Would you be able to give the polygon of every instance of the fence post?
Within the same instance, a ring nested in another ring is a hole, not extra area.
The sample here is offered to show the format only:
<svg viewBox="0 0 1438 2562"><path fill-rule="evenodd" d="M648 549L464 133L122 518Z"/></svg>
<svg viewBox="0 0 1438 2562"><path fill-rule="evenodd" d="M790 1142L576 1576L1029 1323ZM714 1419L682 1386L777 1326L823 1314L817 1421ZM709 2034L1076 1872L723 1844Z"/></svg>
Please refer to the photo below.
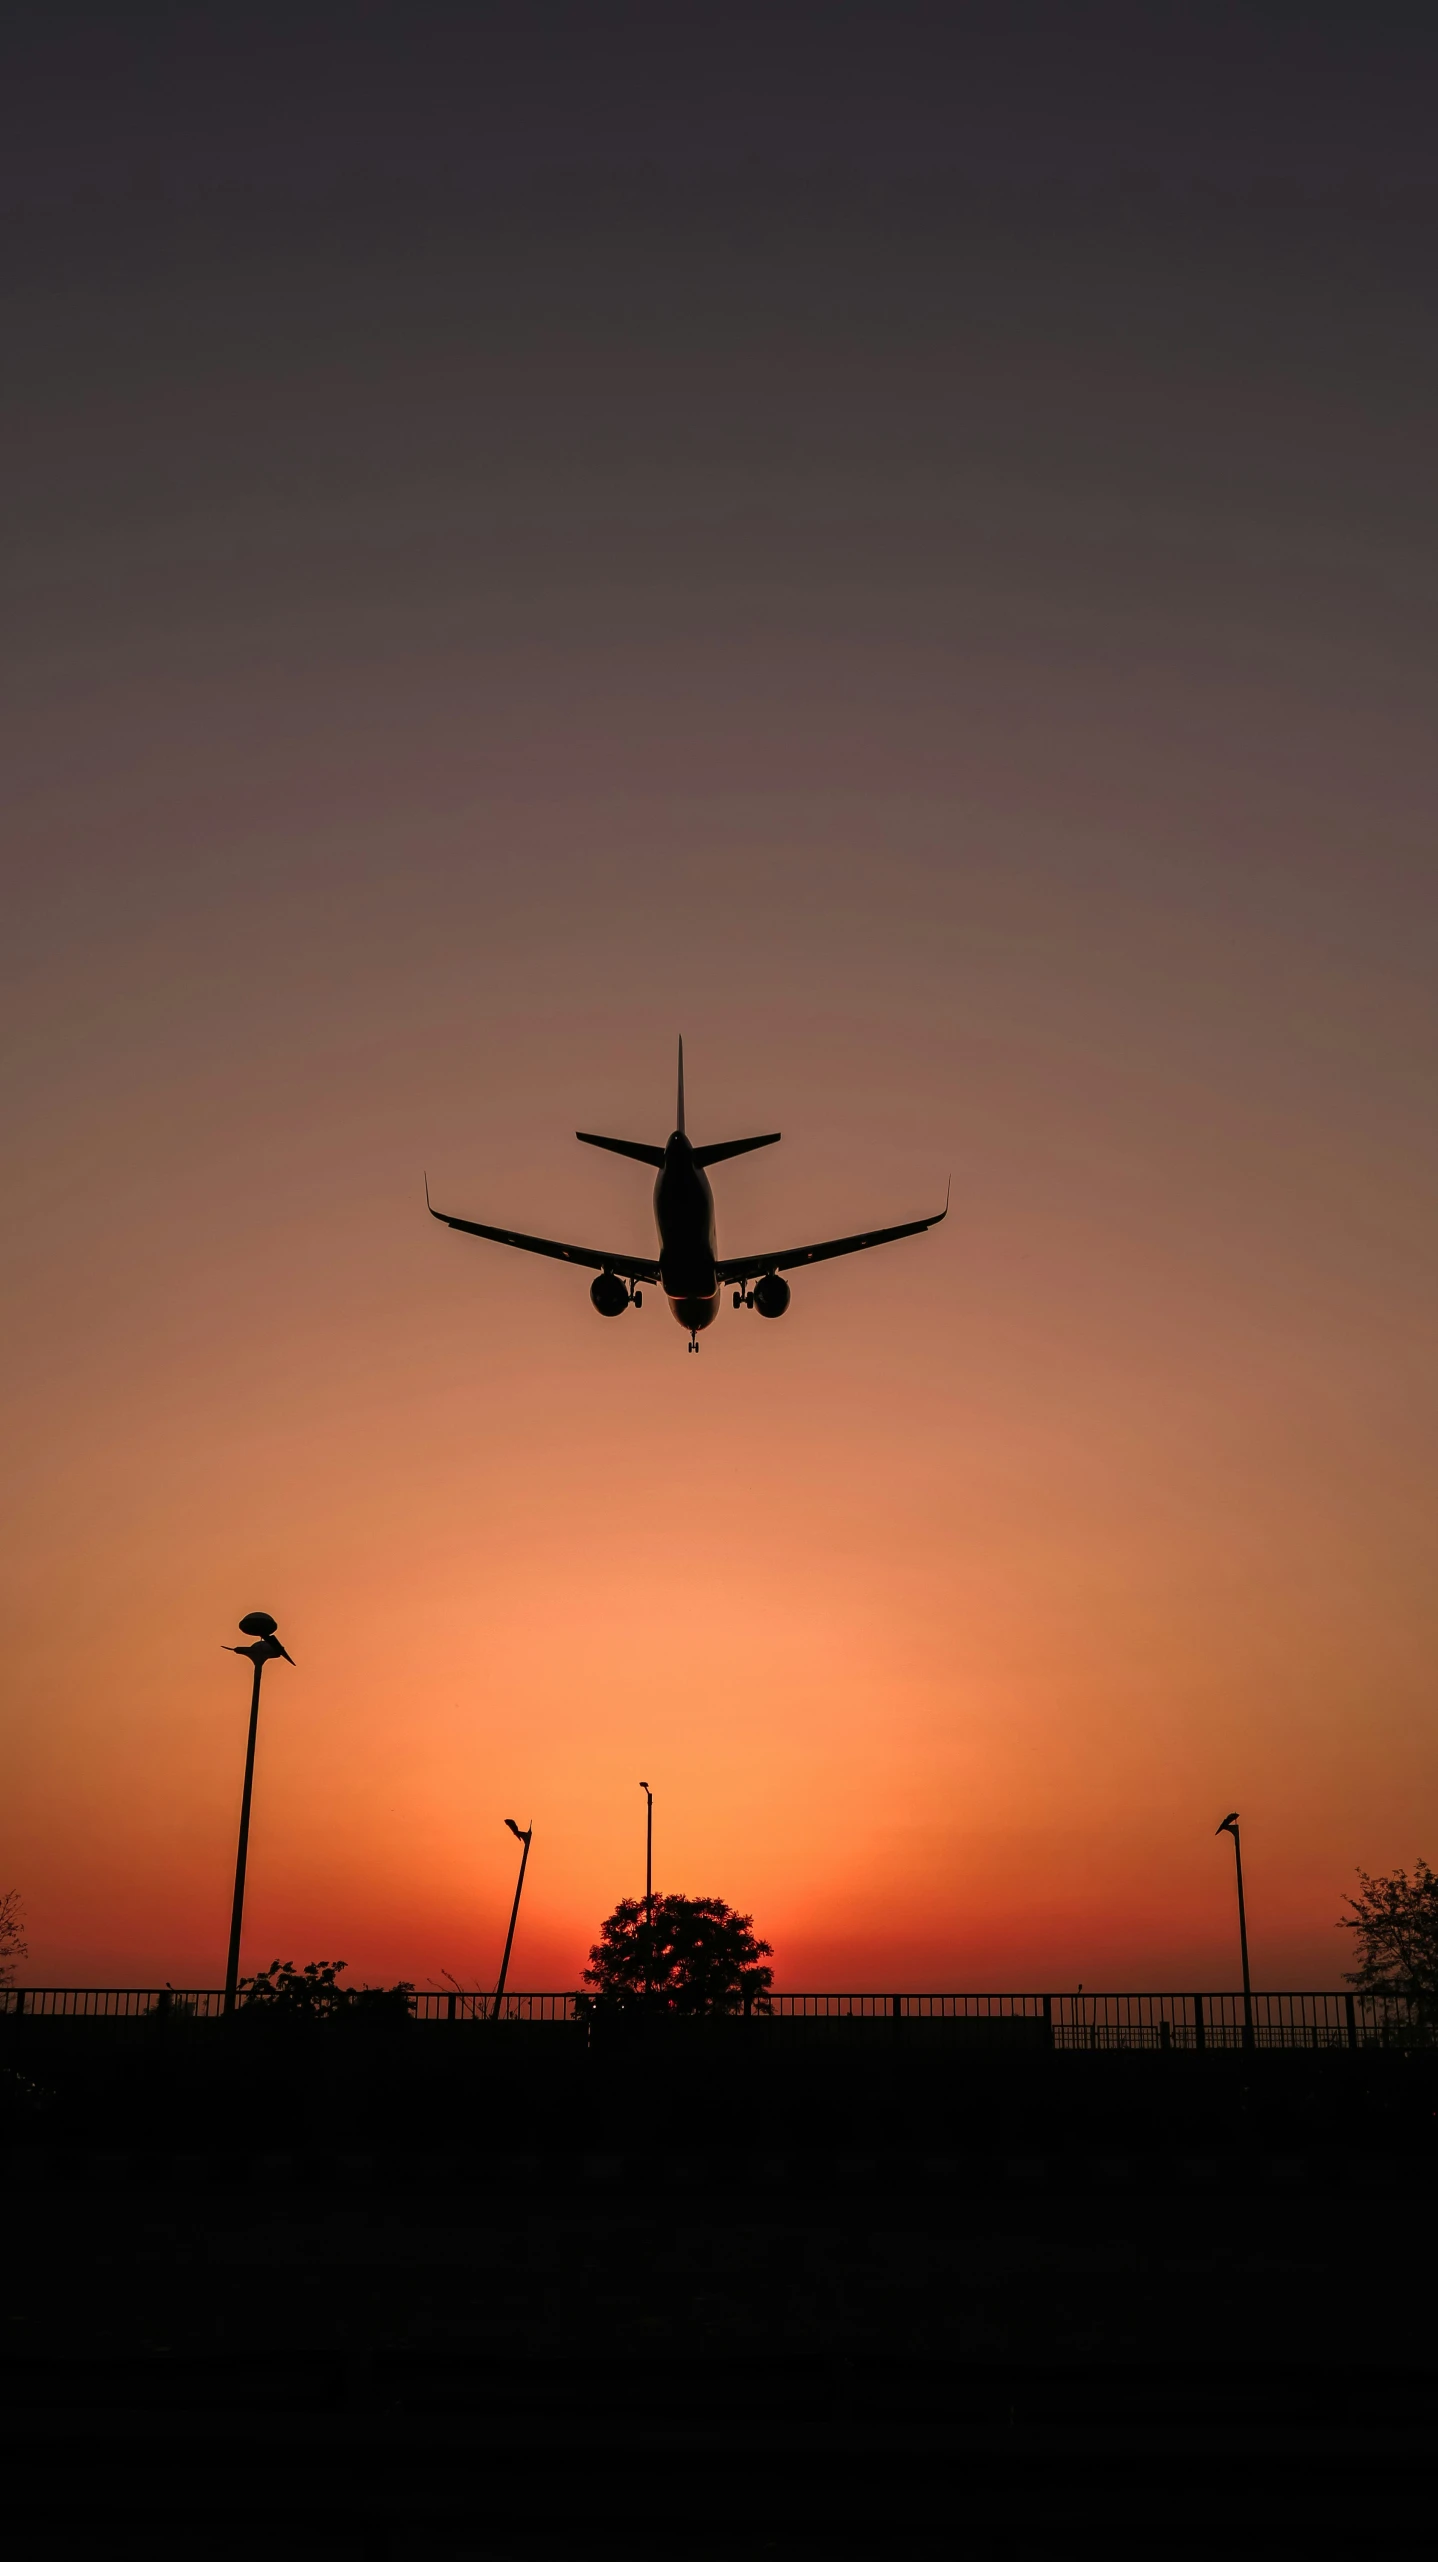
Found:
<svg viewBox="0 0 1438 2562"><path fill-rule="evenodd" d="M1357 2048L1358 2041L1354 1994L1350 1992L1345 1995L1345 2007L1347 2043L1350 2049Z"/></svg>
<svg viewBox="0 0 1438 2562"><path fill-rule="evenodd" d="M24 1986L15 1986L15 2015L19 2017L24 2016L26 1991Z"/></svg>
<svg viewBox="0 0 1438 2562"><path fill-rule="evenodd" d="M1172 2041L1171 2034L1171 2025L1168 2017L1163 2017L1160 2021L1160 2049L1166 2052L1170 2050Z"/></svg>
<svg viewBox="0 0 1438 2562"><path fill-rule="evenodd" d="M1202 1994L1195 1993L1192 1997L1194 2030L1194 2042L1196 2051L1202 2051L1205 2047L1205 2026Z"/></svg>
<svg viewBox="0 0 1438 2562"><path fill-rule="evenodd" d="M452 2022L456 2017L456 1994L451 1990L447 1996L447 2019Z"/></svg>
<svg viewBox="0 0 1438 2562"><path fill-rule="evenodd" d="M891 1996L891 2015L896 2021L902 2017L902 1996L895 1994Z"/></svg>
<svg viewBox="0 0 1438 2562"><path fill-rule="evenodd" d="M1052 1996L1046 1993L1042 1998L1042 2013L1047 2042L1052 2045Z"/></svg>

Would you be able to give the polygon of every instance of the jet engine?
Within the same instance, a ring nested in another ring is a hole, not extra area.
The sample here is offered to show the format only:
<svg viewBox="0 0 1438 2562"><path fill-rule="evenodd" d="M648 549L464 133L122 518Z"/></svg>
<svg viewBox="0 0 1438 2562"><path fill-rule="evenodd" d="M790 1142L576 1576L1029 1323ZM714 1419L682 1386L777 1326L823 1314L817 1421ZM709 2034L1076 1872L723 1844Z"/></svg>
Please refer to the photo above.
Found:
<svg viewBox="0 0 1438 2562"><path fill-rule="evenodd" d="M599 1274L591 1284L590 1295L593 1306L601 1315L613 1318L624 1312L630 1302L630 1292L627 1283L614 1273L605 1271Z"/></svg>
<svg viewBox="0 0 1438 2562"><path fill-rule="evenodd" d="M791 1299L790 1287L782 1277L773 1272L763 1276L755 1285L753 1292L753 1306L763 1318L778 1319L788 1310Z"/></svg>

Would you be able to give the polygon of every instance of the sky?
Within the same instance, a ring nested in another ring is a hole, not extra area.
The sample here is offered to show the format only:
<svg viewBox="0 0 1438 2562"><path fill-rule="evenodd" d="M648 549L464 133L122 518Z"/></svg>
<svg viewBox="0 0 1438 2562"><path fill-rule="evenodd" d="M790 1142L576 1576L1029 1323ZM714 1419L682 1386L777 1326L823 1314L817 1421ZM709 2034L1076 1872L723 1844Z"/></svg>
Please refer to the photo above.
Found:
<svg viewBox="0 0 1438 2562"><path fill-rule="evenodd" d="M493 1982L515 1875L506 1814L535 1827L511 1984L569 1987L607 1910L643 1886L643 1777L655 1788L656 1883L751 1911L790 1990L1222 1986L1238 1975L1227 1810L1241 1809L1255 1981L1336 1983L1353 1874L1434 1855L1435 1423L1434 287L1434 27L1419 9L346 7L85 10L20 6L3 41L4 1077L4 1732L0 1881L24 1896L34 1983L215 1984L223 1971L250 1672L220 1649L263 1606L295 1657L265 1675L244 1962L340 1956L370 1980ZM695 1138L782 1129L782 1146L716 1171L721 1251L785 1246L953 1206L930 1235L798 1275L781 1324L725 1308L693 1360L659 1297L606 1324L578 1274L435 1226L422 1192L461 1215L643 1253L653 1237L645 1170L574 1145L577 1127L663 1140L682 1032Z"/></svg>

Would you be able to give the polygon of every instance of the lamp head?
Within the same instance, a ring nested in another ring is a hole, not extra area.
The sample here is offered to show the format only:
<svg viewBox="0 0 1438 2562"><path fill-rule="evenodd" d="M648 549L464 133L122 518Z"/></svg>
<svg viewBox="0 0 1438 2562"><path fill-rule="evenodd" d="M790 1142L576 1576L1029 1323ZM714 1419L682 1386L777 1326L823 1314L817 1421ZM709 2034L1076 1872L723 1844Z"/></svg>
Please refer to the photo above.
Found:
<svg viewBox="0 0 1438 2562"><path fill-rule="evenodd" d="M254 1611L244 1615L238 1623L241 1633L252 1641L248 1645L225 1649L247 1657L259 1670L266 1662L279 1658L294 1664L276 1634L277 1623L273 1615L263 1611Z"/></svg>
<svg viewBox="0 0 1438 2562"><path fill-rule="evenodd" d="M1227 1815L1216 1829L1216 1836L1226 1831L1236 1834L1239 1818L1238 1812L1234 1811Z"/></svg>
<svg viewBox="0 0 1438 2562"><path fill-rule="evenodd" d="M532 1824L528 1831L522 1830L513 1818L504 1818L507 1827L518 1840L527 1843L532 1833Z"/></svg>

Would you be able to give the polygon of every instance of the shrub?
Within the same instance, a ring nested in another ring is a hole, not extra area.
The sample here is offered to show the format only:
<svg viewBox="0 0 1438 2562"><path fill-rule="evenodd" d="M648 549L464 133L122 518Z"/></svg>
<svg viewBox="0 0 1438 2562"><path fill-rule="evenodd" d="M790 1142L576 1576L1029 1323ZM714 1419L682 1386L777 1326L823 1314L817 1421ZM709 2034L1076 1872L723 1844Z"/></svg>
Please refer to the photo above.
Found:
<svg viewBox="0 0 1438 2562"><path fill-rule="evenodd" d="M0 1988L8 1988L14 1981L15 1964L29 1953L23 1933L23 1910L18 1890L12 1889L0 1895Z"/></svg>
<svg viewBox="0 0 1438 2562"><path fill-rule="evenodd" d="M1368 1997L1398 1996L1407 2010L1409 2021L1426 2040L1438 2029L1438 1875L1420 1858L1411 1877L1402 1867L1377 1878L1359 1870L1360 1891L1337 1926L1354 1931L1361 1953L1361 1963L1346 1979ZM1407 2023L1396 2021L1400 2033Z"/></svg>
<svg viewBox="0 0 1438 2562"><path fill-rule="evenodd" d="M345 1987L337 1980L346 1969L346 1961L313 1961L298 1969L292 1961L273 1960L267 1968L241 1982L239 1989L244 2012L281 2019L318 2021L350 2016L410 2017L414 1986L403 1981L387 1988L364 1985Z"/></svg>

